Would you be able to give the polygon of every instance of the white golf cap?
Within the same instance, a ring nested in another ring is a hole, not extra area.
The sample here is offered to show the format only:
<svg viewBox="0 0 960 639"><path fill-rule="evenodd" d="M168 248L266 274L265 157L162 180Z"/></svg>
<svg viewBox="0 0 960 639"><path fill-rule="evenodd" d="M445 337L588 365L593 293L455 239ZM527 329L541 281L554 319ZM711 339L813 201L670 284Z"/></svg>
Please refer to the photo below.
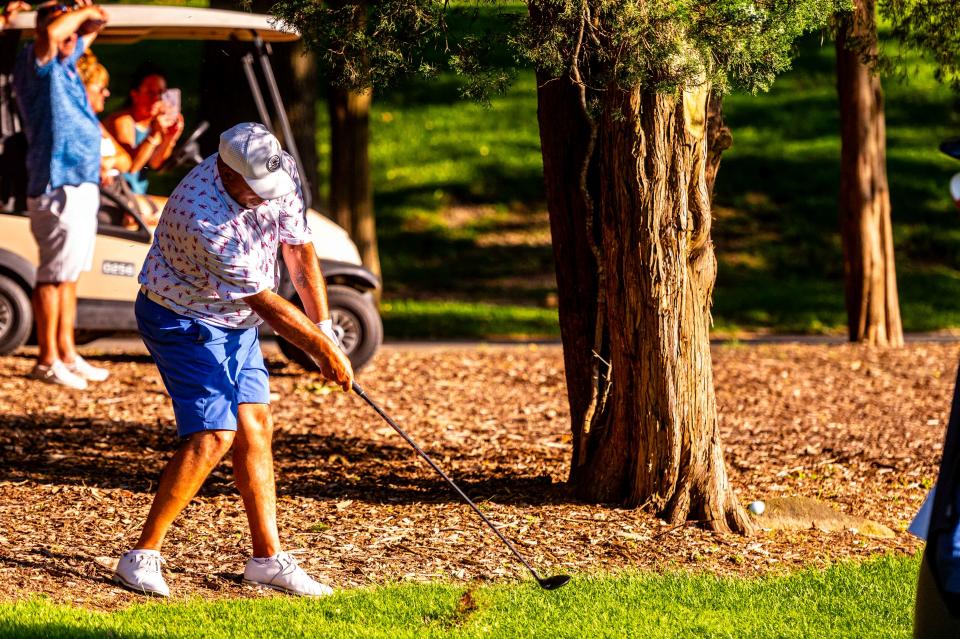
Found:
<svg viewBox="0 0 960 639"><path fill-rule="evenodd" d="M297 189L293 178L283 169L282 150L278 140L265 126L259 123L240 123L220 135L219 154L225 164L242 175L249 186L256 194L265 199L273 199L285 196Z"/></svg>

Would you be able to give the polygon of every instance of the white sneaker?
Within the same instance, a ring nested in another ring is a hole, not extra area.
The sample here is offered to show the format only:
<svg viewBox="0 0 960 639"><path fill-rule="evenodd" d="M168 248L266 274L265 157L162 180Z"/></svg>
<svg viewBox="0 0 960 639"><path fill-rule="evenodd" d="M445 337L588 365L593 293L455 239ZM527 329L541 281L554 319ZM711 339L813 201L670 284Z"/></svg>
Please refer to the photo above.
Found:
<svg viewBox="0 0 960 639"><path fill-rule="evenodd" d="M112 581L129 589L143 594L164 597L168 597L170 592L161 572L161 564L165 563L158 551L150 550L132 550L123 554L118 563Z"/></svg>
<svg viewBox="0 0 960 639"><path fill-rule="evenodd" d="M280 552L272 557L264 559L251 558L246 565L242 582L249 585L258 585L301 596L318 597L329 595L333 593L332 588L325 584L315 581L301 568L297 564L295 558L284 552Z"/></svg>
<svg viewBox="0 0 960 639"><path fill-rule="evenodd" d="M87 384L86 380L68 369L66 365L61 361L55 360L51 366L37 364L29 375L29 377L48 383L61 385L78 390L83 390L87 388Z"/></svg>
<svg viewBox="0 0 960 639"><path fill-rule="evenodd" d="M65 365L72 373L88 381L101 382L106 380L109 376L109 371L104 368L96 367L90 364L78 354L74 362Z"/></svg>

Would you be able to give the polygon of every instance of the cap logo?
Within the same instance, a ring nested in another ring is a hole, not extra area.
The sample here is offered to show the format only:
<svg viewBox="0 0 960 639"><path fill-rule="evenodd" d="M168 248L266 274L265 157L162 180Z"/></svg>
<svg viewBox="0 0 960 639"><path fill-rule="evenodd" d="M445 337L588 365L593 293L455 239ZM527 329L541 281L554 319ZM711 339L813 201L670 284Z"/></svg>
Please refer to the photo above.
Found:
<svg viewBox="0 0 960 639"><path fill-rule="evenodd" d="M281 159L280 155L273 155L266 161L266 168L271 172L275 172L280 168L281 164Z"/></svg>

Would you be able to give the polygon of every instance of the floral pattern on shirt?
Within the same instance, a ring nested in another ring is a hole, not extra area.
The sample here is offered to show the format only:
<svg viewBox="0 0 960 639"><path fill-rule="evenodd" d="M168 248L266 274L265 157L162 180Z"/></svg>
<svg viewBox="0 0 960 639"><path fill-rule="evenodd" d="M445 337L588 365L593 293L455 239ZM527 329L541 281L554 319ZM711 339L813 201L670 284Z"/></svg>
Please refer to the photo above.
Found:
<svg viewBox="0 0 960 639"><path fill-rule="evenodd" d="M299 177L292 157L283 153L283 167L294 179L298 190L284 197L268 201L253 209L244 208L230 197L224 188L217 169L217 154L207 158L184 178L171 195L163 211L139 279L142 285L161 298L164 306L178 313L230 328L246 328L259 325L262 321L242 299L279 285L278 243L303 244L311 241L311 233L306 221Z"/></svg>

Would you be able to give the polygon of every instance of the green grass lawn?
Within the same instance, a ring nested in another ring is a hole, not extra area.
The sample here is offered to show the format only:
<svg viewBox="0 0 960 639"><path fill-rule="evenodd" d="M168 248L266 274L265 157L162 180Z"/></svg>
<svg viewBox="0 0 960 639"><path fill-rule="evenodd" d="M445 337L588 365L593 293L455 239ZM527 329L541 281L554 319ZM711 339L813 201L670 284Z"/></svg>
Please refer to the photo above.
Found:
<svg viewBox="0 0 960 639"><path fill-rule="evenodd" d="M817 36L803 40L794 69L781 77L767 95L730 95L725 102L725 117L734 134L734 147L724 155L717 183L714 234L720 266L714 301L718 325L820 333L845 326L842 290L842 263L838 230L839 146L833 43L821 46ZM960 133L960 121L950 92L934 82L930 68L914 57L909 60L918 72L906 79L885 78L889 181L892 201L899 288L905 329L913 332L960 326L960 220L947 192L947 182L960 164L936 151L940 139Z"/></svg>
<svg viewBox="0 0 960 639"><path fill-rule="evenodd" d="M918 557L890 556L862 563L837 565L825 570L809 570L785 576L756 579L719 578L709 575L668 574L579 577L559 591L545 592L530 583L519 585L485 586L467 592L462 586L409 584L344 592L320 601L281 599L206 602L146 603L108 614L54 605L42 599L0 605L0 637L30 638L87 637L141 638L300 637L544 637L721 638L794 638L817 639L910 637Z"/></svg>

